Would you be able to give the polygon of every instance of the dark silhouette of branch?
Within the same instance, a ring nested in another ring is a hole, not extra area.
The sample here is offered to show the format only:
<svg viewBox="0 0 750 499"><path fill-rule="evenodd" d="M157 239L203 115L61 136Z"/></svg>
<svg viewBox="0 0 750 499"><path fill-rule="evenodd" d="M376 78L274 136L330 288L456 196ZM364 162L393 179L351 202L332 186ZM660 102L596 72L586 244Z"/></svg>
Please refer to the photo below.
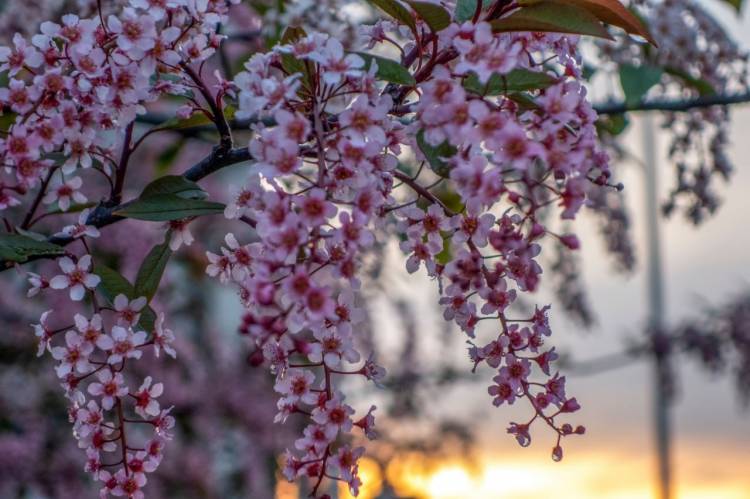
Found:
<svg viewBox="0 0 750 499"><path fill-rule="evenodd" d="M679 112L685 112L695 109L721 105L732 105L750 103L750 91L742 93L731 95L708 95L690 99L657 99L644 101L634 105L621 102L602 103L593 106L599 115L619 114L629 112L654 111Z"/></svg>
<svg viewBox="0 0 750 499"><path fill-rule="evenodd" d="M253 159L247 148L234 148L227 151L216 145L209 155L186 171L183 175L187 180L198 181L215 172L229 166ZM132 200L125 203L114 205L101 203L89 214L86 224L101 228L125 219L113 213L132 203ZM46 241L61 246L65 246L73 241L72 237L52 236ZM0 260L0 272L12 267L14 262ZM31 256L27 261L49 258L54 258L48 255Z"/></svg>

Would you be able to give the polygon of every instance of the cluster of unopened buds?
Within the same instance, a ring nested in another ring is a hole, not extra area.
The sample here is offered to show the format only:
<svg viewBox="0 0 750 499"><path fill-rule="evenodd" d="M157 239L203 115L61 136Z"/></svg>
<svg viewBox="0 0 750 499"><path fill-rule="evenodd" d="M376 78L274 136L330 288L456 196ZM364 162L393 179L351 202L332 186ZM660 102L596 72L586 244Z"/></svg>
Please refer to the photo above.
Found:
<svg viewBox="0 0 750 499"><path fill-rule="evenodd" d="M409 27L381 21L363 30L362 47L397 46L401 62L347 50L335 37L290 26L271 50L253 55L235 78L208 89L195 65L209 57L222 39L216 32L229 7L225 2L176 0L152 2L134 0L117 15L84 19L67 14L60 25L46 22L30 42L18 35L10 48L0 50L0 67L11 79L0 91L0 103L16 118L0 142L4 176L0 184L0 210L20 204L17 196L39 188L18 233L26 233L48 213L36 215L39 204L51 204L63 213L86 202L83 177L90 170L107 179L109 197L56 234L59 242L80 242L84 255L69 252L58 260L62 273L51 278L30 273L31 294L63 289L76 304L86 298L94 310L91 316L75 315L72 327L51 328L47 312L36 327L41 350L50 349L68 396L76 435L89 458L87 469L105 484L101 493L141 498L146 473L155 470L174 419L156 402L164 387L147 376L136 390L123 368L148 348L174 355L171 333L148 305L151 298L103 292L88 243L102 235L97 224L121 204L129 157L155 129L134 138L134 120L147 103L167 94L180 95L187 103L176 113L182 118L199 111L215 124L222 140L210 157L231 165L232 136L224 111L231 101L235 120L251 122L252 137L236 163L251 159L249 176L223 213L247 232L229 232L219 253L208 252L207 274L236 287L247 311L242 328L255 343L254 361L270 365L279 395L277 423L301 415L307 426L286 455L283 473L290 481L307 476L317 497L324 479L344 482L355 496L361 484L357 464L365 449L352 443L354 431L374 439L374 406L358 415L339 388L341 376L359 376L378 385L386 370L359 352L357 333L365 317L360 298L365 258L378 240L397 233L409 273L423 268L438 285L443 316L466 333L474 370L484 363L496 372L489 390L494 406L525 400L531 409L529 419L507 428L523 447L529 444L534 421L549 426L556 435L551 457L562 459L562 438L585 430L559 420L580 407L552 365L558 354L544 343L550 334L546 306L522 316L516 298L539 288L542 269L537 261L543 238L553 238L572 251L580 246L575 234L556 234L546 213L557 211L562 219L574 219L591 189L612 189L607 155L598 149L594 113L586 97L576 36L496 30L490 22L518 8L515 3L499 1L483 12L481 2L466 16L465 0L449 12L436 4L413 2L420 15L396 9ZM193 242L189 217L167 218L168 246L174 251ZM125 428L141 422L155 433L136 444ZM448 204L440 196L443 188L455 193L458 201ZM524 92L507 88L520 73ZM64 344L52 347L49 342L63 332ZM123 136L118 155L111 137ZM120 449L119 461L102 458ZM125 414L128 405L141 419Z"/></svg>

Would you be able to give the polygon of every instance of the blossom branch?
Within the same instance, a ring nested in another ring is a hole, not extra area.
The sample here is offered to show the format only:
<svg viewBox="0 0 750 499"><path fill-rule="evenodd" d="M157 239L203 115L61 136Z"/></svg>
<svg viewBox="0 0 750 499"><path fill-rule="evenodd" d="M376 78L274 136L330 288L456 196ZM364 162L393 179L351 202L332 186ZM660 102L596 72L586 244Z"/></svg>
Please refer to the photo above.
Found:
<svg viewBox="0 0 750 499"><path fill-rule="evenodd" d="M692 99L657 99L644 101L636 104L628 104L624 102L611 102L596 104L593 107L596 112L601 115L621 114L627 112L657 111L674 112L687 112L692 110L715 106L724 106L750 103L750 91L736 94L721 94L700 96Z"/></svg>

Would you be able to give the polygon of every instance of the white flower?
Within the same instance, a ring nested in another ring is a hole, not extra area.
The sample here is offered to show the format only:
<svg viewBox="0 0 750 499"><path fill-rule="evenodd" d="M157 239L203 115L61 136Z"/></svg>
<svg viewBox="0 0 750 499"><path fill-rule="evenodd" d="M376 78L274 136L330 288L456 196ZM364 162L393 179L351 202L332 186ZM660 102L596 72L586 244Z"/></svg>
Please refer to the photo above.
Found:
<svg viewBox="0 0 750 499"><path fill-rule="evenodd" d="M53 277L50 281L50 287L54 289L65 289L70 288L69 292L71 300L75 301L79 301L83 299L86 289L93 290L100 282L100 277L89 272L91 265L91 255L84 255L75 264L71 258L66 256L59 259L58 263L64 274Z"/></svg>
<svg viewBox="0 0 750 499"><path fill-rule="evenodd" d="M81 334L84 340L92 345L95 345L97 341L102 334L102 317L98 314L94 314L90 320L80 314L76 314L74 317L76 328Z"/></svg>
<svg viewBox="0 0 750 499"><path fill-rule="evenodd" d="M312 412L312 420L319 424L326 427L326 431L337 432L340 430L343 432L348 432L352 429L353 423L350 416L356 411L350 406L343 403L343 395L340 393L336 393L333 398L327 401L323 407L316 407Z"/></svg>
<svg viewBox="0 0 750 499"><path fill-rule="evenodd" d="M124 327L133 326L139 321L141 310L146 306L147 302L146 297L139 297L133 300L129 300L128 297L123 294L118 294L114 300L114 306L117 317L117 324Z"/></svg>
<svg viewBox="0 0 750 499"><path fill-rule="evenodd" d="M86 224L91 209L85 209L80 214L77 223L70 225L64 227L61 232L56 235L63 236L75 239L81 237L86 236L96 238L100 236L100 232L95 226Z"/></svg>
<svg viewBox="0 0 750 499"><path fill-rule="evenodd" d="M157 383L151 386L152 380L151 376L147 376L138 390L134 395L136 400L135 405L135 412L145 419L149 416L158 416L160 413L159 403L155 399L162 395L163 391L163 383Z"/></svg>
<svg viewBox="0 0 750 499"><path fill-rule="evenodd" d="M87 199L79 190L83 183L82 179L77 176L59 184L56 188L50 190L43 199L44 204L50 204L57 202L61 211L67 211L71 205L71 201L78 203L85 203Z"/></svg>
<svg viewBox="0 0 750 499"><path fill-rule="evenodd" d="M156 357L159 357L161 349L163 349L165 353L173 358L176 358L176 352L172 345L174 341L175 337L171 330L163 327L164 318L164 314L160 313L157 318L153 334L153 338L154 350Z"/></svg>
<svg viewBox="0 0 750 499"><path fill-rule="evenodd" d="M142 351L137 348L143 345L146 339L146 333L142 331L134 332L132 329L119 326L113 326L110 335L102 334L96 342L97 347L103 350L110 352L107 361L110 364L116 364L127 358L139 359L142 355Z"/></svg>
<svg viewBox="0 0 750 499"><path fill-rule="evenodd" d="M327 329L319 329L314 332L314 336L318 341L310 344L308 354L309 361L316 363L323 362L330 368L335 368L339 366L343 360L350 362L357 362L360 358L359 353L354 349L351 336L343 330L331 327Z"/></svg>
<svg viewBox="0 0 750 499"><path fill-rule="evenodd" d="M41 356L45 351L50 349L51 332L47 324L47 320L52 310L47 310L41 315L39 324L31 324L35 331L35 335L39 340L37 354L37 356Z"/></svg>
<svg viewBox="0 0 750 499"><path fill-rule="evenodd" d="M167 228L170 229L170 235L169 246L172 251L177 251L183 244L189 246L193 243L194 238L188 227L189 220L175 220L167 223Z"/></svg>
<svg viewBox="0 0 750 499"><path fill-rule="evenodd" d="M318 399L318 395L310 390L315 379L314 375L310 370L294 369L288 369L283 377L276 382L274 387L275 391L282 394L287 402L291 403L295 403L300 401L312 405L316 403Z"/></svg>
<svg viewBox="0 0 750 499"><path fill-rule="evenodd" d="M43 277L37 274L28 271L28 276L27 280L31 286L27 293L27 297L30 298L35 296L43 289L49 287L49 282Z"/></svg>
<svg viewBox="0 0 750 499"><path fill-rule="evenodd" d="M65 336L66 347L53 347L51 353L54 359L59 360L60 364L56 368L56 372L59 378L65 378L70 372L85 373L91 371L91 366L88 360L89 355L93 352L93 348L91 344L86 343L80 335L74 331L68 331Z"/></svg>
<svg viewBox="0 0 750 499"><path fill-rule="evenodd" d="M124 381L122 374L118 373L113 374L111 370L105 369L97 374L99 381L91 383L88 387L88 392L92 395L101 397L101 405L106 410L110 410L114 406L116 398L125 396L129 392L128 387L123 385Z"/></svg>

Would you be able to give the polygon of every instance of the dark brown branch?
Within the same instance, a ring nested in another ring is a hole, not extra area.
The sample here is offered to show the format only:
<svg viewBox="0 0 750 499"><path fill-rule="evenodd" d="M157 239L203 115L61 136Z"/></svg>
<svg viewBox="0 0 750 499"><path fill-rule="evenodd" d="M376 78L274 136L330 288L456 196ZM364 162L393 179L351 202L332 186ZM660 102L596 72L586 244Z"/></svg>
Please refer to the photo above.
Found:
<svg viewBox="0 0 750 499"><path fill-rule="evenodd" d="M183 175L187 180L198 181L215 172L229 166L253 159L247 148L239 148L231 149L227 152L223 151L220 146L216 146L208 156L187 170ZM92 210L87 219L86 224L101 228L125 219L113 213L132 203L132 200L116 206L112 206L102 203ZM48 242L61 246L65 246L75 240L69 237L53 236L48 238ZM14 262L0 260L0 272L12 267ZM31 256L28 261L51 258L49 255Z"/></svg>
<svg viewBox="0 0 750 499"><path fill-rule="evenodd" d="M128 164L132 151L132 137L135 123L133 120L126 128L122 147L121 158L117 168L116 177L112 192L111 198L112 204L119 204L121 201L122 192L124 185Z"/></svg>
<svg viewBox="0 0 750 499"><path fill-rule="evenodd" d="M220 135L220 146L224 151L228 151L233 147L233 143L231 129L221 108L221 103L217 101L208 89L198 73L197 74L188 63L182 62L181 66L185 72L195 84L209 107L213 116L213 120Z"/></svg>
<svg viewBox="0 0 750 499"><path fill-rule="evenodd" d="M720 105L731 105L742 104L750 102L750 91L732 95L711 95L703 96L692 99L659 99L645 101L634 105L630 105L623 102L602 103L593 106L597 113L601 115L619 114L627 112L655 111L676 112L685 112L696 109Z"/></svg>

